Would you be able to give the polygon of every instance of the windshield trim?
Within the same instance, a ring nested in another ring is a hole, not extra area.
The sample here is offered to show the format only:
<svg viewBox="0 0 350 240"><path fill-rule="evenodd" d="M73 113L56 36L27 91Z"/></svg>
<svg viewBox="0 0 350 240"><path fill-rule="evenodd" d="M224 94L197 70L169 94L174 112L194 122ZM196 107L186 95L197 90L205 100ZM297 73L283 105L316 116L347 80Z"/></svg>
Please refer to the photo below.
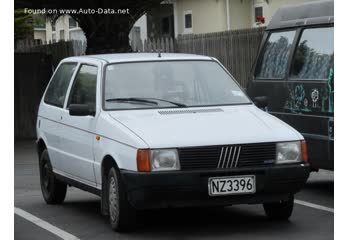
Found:
<svg viewBox="0 0 350 240"><path fill-rule="evenodd" d="M103 68L102 81L102 90L101 101L102 105L101 107L103 111L108 111L131 110L138 110L161 109L174 108L174 106L161 107L157 106L149 108L148 107L144 108L118 108L114 109L105 107L106 100L105 97L105 91L106 71L108 66L113 65L121 64L136 63L160 62L177 62L192 61L196 61L203 62L201 61L210 62L214 62L218 64L230 77L237 85L242 92L247 98L249 102L243 103L222 104L204 105L198 105L194 106L188 105L187 108L204 107L210 107L227 106L246 105L253 104L253 103L250 98L246 93L238 82L231 74L219 61L214 58L210 58L212 59L185 59L157 60L152 60L130 61L126 61L116 62L105 64ZM180 107L175 107L178 108Z"/></svg>

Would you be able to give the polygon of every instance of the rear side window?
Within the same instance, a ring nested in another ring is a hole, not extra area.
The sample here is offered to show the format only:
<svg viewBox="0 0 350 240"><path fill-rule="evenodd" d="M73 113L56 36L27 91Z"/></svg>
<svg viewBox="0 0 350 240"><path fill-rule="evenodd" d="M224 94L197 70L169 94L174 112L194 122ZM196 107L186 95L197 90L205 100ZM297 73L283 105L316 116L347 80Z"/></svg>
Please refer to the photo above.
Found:
<svg viewBox="0 0 350 240"><path fill-rule="evenodd" d="M266 44L262 54L260 57L260 62L257 67L255 76L259 79L280 79L284 78L287 70L287 66L288 60L291 50L292 45L295 35L295 31L277 32L271 33Z"/></svg>
<svg viewBox="0 0 350 240"><path fill-rule="evenodd" d="M69 102L68 106L71 104L86 104L88 105L90 110L95 110L96 102L96 88L97 74L97 70L98 70L96 66L86 65L82 65L80 68L78 73L77 73L71 93Z"/></svg>
<svg viewBox="0 0 350 240"><path fill-rule="evenodd" d="M334 62L334 30L332 26L327 28L318 28L306 29L303 31L296 50L292 63L290 75L290 78L294 79L307 80L323 80L327 79L331 68L333 68Z"/></svg>
<svg viewBox="0 0 350 240"><path fill-rule="evenodd" d="M48 104L53 105L60 107L63 107L66 94L70 81L75 69L77 64L75 63L64 63L59 66L59 67L55 73L46 92L44 100L44 102Z"/></svg>

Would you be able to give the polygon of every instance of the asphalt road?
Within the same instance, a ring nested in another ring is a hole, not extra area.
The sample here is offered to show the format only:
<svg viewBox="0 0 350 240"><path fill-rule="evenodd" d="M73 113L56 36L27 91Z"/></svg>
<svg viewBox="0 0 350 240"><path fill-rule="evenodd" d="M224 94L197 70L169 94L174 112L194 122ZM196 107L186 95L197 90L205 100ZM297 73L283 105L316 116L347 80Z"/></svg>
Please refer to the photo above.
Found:
<svg viewBox="0 0 350 240"><path fill-rule="evenodd" d="M270 240L277 239L306 239L310 240L333 239L334 228L333 199L333 172L323 171L312 173L305 189L296 195L301 204L295 204L294 212L289 222L276 222L268 220L265 216L261 205L240 205L223 208L208 208L172 209L144 212L138 216L138 225L134 232L121 234L113 232L110 228L107 220L99 214L99 198L93 195L75 188L69 188L65 202L61 205L46 205L42 197L40 189L37 159L34 142L16 142L15 147L15 207L26 212L39 219L39 226L35 224L38 220L24 217L20 214L15 214L14 226L15 230L15 239L62 239L53 233L57 229L71 235L61 235L67 238L72 235L79 239L197 239L266 239Z"/></svg>

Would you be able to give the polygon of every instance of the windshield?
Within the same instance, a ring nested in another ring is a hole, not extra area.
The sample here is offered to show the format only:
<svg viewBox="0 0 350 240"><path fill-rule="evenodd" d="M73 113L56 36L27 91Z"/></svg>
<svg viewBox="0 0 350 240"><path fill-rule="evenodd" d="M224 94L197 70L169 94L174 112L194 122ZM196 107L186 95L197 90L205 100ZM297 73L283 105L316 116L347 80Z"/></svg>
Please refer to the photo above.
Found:
<svg viewBox="0 0 350 240"><path fill-rule="evenodd" d="M217 63L213 61L160 61L158 62L145 62L113 64L107 66L105 77L104 105L106 109L158 108L167 107L189 107L219 105L244 104L250 103L249 99L241 90L238 85L222 67Z"/></svg>

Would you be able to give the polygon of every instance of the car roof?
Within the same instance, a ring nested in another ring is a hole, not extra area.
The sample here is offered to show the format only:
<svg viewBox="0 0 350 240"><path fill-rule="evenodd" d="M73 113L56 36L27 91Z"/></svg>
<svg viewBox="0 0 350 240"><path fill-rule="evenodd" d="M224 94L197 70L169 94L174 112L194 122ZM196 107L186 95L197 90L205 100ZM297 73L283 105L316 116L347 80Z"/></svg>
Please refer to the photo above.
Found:
<svg viewBox="0 0 350 240"><path fill-rule="evenodd" d="M192 54L167 53L161 53L159 58L159 53L155 52L153 53L124 53L106 54L92 55L78 56L66 58L65 57L64 61L84 61L84 59L90 59L101 60L107 63L129 62L150 61L157 61L180 60L212 60L212 58L207 56L198 55Z"/></svg>
<svg viewBox="0 0 350 240"><path fill-rule="evenodd" d="M325 24L330 23L334 23L334 0L328 0L326 1L318 1L305 3L297 5L289 5L279 8L273 16L268 26L267 25L267 30L277 29L281 28L294 27L306 25Z"/></svg>

